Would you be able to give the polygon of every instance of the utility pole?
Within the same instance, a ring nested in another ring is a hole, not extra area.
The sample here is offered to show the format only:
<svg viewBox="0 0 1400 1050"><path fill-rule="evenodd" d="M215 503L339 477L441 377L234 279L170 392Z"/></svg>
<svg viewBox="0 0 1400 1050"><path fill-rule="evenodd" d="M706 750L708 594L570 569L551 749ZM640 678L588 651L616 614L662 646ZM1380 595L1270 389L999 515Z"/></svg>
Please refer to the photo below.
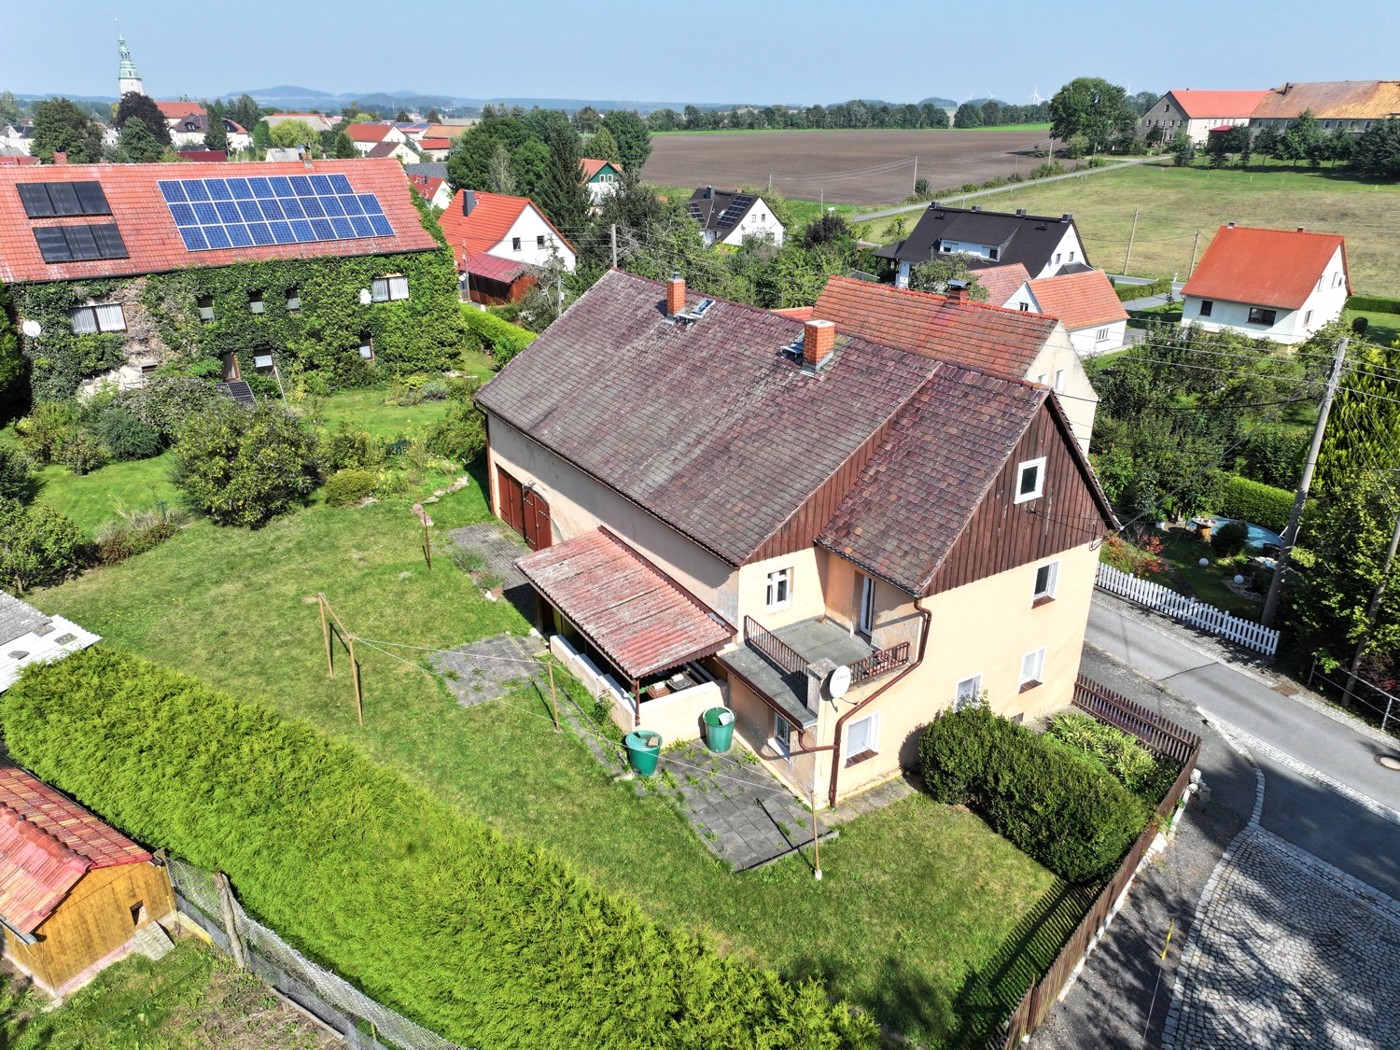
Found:
<svg viewBox="0 0 1400 1050"><path fill-rule="evenodd" d="M1283 581L1287 573L1291 550L1296 541L1300 521L1315 469L1326 425L1340 380L1349 339L1341 338L1338 342L1332 367L1319 409L1318 417L1288 523L1281 538L1280 550L1261 619L1262 626L1272 627L1280 604Z"/></svg>
<svg viewBox="0 0 1400 1050"><path fill-rule="evenodd" d="M1188 268L1188 281L1194 269L1200 237L1200 230L1196 229L1195 234L1190 265Z"/></svg>
<svg viewBox="0 0 1400 1050"><path fill-rule="evenodd" d="M610 224L610 238L612 267L617 269L618 263L617 234L617 228L615 223Z"/></svg>
<svg viewBox="0 0 1400 1050"><path fill-rule="evenodd" d="M1350 674L1344 691L1343 704L1349 704L1355 683L1358 669L1374 629L1375 620L1386 589L1386 584L1398 550L1400 550L1400 516L1397 516L1396 524L1384 561L1384 565L1367 610L1367 629L1357 646L1349 668Z"/></svg>
<svg viewBox="0 0 1400 1050"><path fill-rule="evenodd" d="M913 192L917 195L918 173L918 158L917 154L914 158Z"/></svg>
<svg viewBox="0 0 1400 1050"><path fill-rule="evenodd" d="M1140 208L1136 206L1133 219L1122 272L1126 276L1129 271L1131 252L1135 236L1135 231L1139 216Z"/></svg>

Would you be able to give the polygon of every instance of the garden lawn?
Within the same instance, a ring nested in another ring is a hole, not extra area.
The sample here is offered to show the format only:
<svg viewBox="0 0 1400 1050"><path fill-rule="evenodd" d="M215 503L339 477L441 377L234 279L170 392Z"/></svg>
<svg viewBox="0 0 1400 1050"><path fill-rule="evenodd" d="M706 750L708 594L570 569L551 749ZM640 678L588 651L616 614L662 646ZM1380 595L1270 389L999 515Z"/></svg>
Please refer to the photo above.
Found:
<svg viewBox="0 0 1400 1050"><path fill-rule="evenodd" d="M1210 545L1184 530L1176 530L1167 534L1166 543L1161 555L1179 573L1180 577L1200 600L1245 619L1257 621L1262 612L1262 600L1251 600L1240 597L1226 585L1226 579L1245 569L1236 567L1233 560L1223 564L1219 556ZM1198 560L1204 556L1210 563L1202 568Z"/></svg>
<svg viewBox="0 0 1400 1050"><path fill-rule="evenodd" d="M48 1000L35 997L15 997L7 987L0 1003L0 1045L10 1050L80 1050L98 1046L112 1050L203 1050L214 1045L226 1050L309 1050L342 1045L278 1000L257 977L237 971L232 964L198 941L187 939L157 963L136 954L112 966L53 1010L41 1010Z"/></svg>
<svg viewBox="0 0 1400 1050"><path fill-rule="evenodd" d="M981 201L984 207L1010 212L1021 207L1046 216L1072 212L1092 263L1114 274L1122 270L1135 210L1140 208L1129 272L1146 276L1178 275L1183 281L1190 270L1195 232L1201 231L1197 262L1219 227L1232 220L1242 225L1293 229L1297 227L1345 235L1352 284L1357 294L1391 295L1400 284L1400 255L1393 250L1395 227L1388 219L1400 210L1400 183L1378 184L1355 181L1339 170L1274 165L1264 170L1185 168L1148 164L1025 189L1014 189Z"/></svg>
<svg viewBox="0 0 1400 1050"><path fill-rule="evenodd" d="M388 405L384 400L390 392L386 386L342 391L327 399L319 413L326 433L343 424L354 430L367 432L376 438L389 442L404 437L422 436L427 427L445 416L448 401L425 401L415 405Z"/></svg>
<svg viewBox="0 0 1400 1050"><path fill-rule="evenodd" d="M1387 347L1394 346L1400 338L1400 315L1388 313L1347 309L1344 313L1344 319L1349 326L1356 317L1363 317L1368 320L1369 326L1363 338L1369 342Z"/></svg>
<svg viewBox="0 0 1400 1050"><path fill-rule="evenodd" d="M100 525L116 518L120 511L150 509L161 503L180 506L181 494L170 480L173 458L168 452L152 459L110 463L89 475L77 476L63 466L51 465L39 471L40 488L36 498L70 517L89 535Z"/></svg>

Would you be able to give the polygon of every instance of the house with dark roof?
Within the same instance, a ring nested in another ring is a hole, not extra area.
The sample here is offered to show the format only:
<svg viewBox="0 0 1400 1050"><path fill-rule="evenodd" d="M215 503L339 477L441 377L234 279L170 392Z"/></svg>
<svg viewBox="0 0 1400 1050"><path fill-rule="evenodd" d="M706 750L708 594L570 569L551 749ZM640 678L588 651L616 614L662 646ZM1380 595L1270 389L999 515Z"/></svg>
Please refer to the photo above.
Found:
<svg viewBox="0 0 1400 1050"><path fill-rule="evenodd" d="M1168 92L1152 105L1139 121L1139 135L1154 141L1166 141L1183 132L1197 145L1206 145L1210 130L1249 125L1254 110L1268 93L1262 90L1202 90L1178 89Z"/></svg>
<svg viewBox="0 0 1400 1050"><path fill-rule="evenodd" d="M1069 704L1077 671L1102 537L1116 522L1057 397L1045 386L843 332L828 319L804 321L690 292L679 278L663 284L614 270L601 279L476 395L487 420L491 508L533 548L517 563L538 594L538 622L556 653L610 700L619 726L653 729L669 742L698 737L703 709L723 703L734 713L739 740L799 795L832 803L913 763L918 730L942 711L986 695L993 709L1010 717L1034 716Z"/></svg>
<svg viewBox="0 0 1400 1050"><path fill-rule="evenodd" d="M723 244L739 248L746 237L769 238L775 246L781 246L785 235L785 228L761 197L743 193L722 191L707 186L695 190L688 203L689 215L700 224L702 237L706 245Z"/></svg>
<svg viewBox="0 0 1400 1050"><path fill-rule="evenodd" d="M210 118L206 112L197 112L167 121L170 132L172 145L178 150L191 147L203 149L206 141L205 137L210 129ZM229 149L236 151L251 149L252 141L251 135L241 125L229 118L219 118L222 122L227 138Z"/></svg>
<svg viewBox="0 0 1400 1050"><path fill-rule="evenodd" d="M31 664L57 660L97 642L99 637L60 616L50 616L6 592L0 591L0 694L16 682L23 668Z"/></svg>
<svg viewBox="0 0 1400 1050"><path fill-rule="evenodd" d="M1231 330L1288 344L1300 342L1340 316L1351 291L1344 239L1341 235L1241 227L1232 222L1219 229L1183 289L1182 326L1196 324L1210 331Z"/></svg>
<svg viewBox="0 0 1400 1050"><path fill-rule="evenodd" d="M1022 310L971 301L960 288L945 296L833 275L805 319L823 319L835 323L838 332L859 336L888 346L999 375L1051 387L1062 399L1062 407L1082 450L1088 451L1098 400L1065 326L1053 317L1043 316L1041 310ZM998 274L999 268L978 273Z"/></svg>
<svg viewBox="0 0 1400 1050"><path fill-rule="evenodd" d="M84 985L105 967L137 950L143 942L168 949L171 941L158 924L175 919L175 897L165 868L156 864L151 853L24 769L0 766L0 929L4 956L50 995L63 996Z"/></svg>
<svg viewBox="0 0 1400 1050"><path fill-rule="evenodd" d="M517 275L527 272L528 268L545 266L557 259L569 273L575 269L577 254L572 244L529 198L461 189L438 216L437 221L455 258L464 293L471 292L473 301L492 302L494 293L477 299L476 276L501 281L507 267Z"/></svg>
<svg viewBox="0 0 1400 1050"><path fill-rule="evenodd" d="M455 348L461 323L451 262L415 206L402 167L395 161L343 160L308 163L54 165L0 169L0 280L11 292L36 395L58 400L106 382L125 387L140 385L146 374L173 357L222 359L226 379L257 370L256 360L276 353L346 378L367 379L378 367L420 369Z"/></svg>
<svg viewBox="0 0 1400 1050"><path fill-rule="evenodd" d="M896 287L908 287L910 269L936 256L958 256L974 269L1021 263L1032 279L1091 269L1071 213L1055 217L1029 215L1024 208L1013 213L985 212L978 204L966 209L945 206L936 201L931 203L907 238L876 250L875 256L896 263Z"/></svg>

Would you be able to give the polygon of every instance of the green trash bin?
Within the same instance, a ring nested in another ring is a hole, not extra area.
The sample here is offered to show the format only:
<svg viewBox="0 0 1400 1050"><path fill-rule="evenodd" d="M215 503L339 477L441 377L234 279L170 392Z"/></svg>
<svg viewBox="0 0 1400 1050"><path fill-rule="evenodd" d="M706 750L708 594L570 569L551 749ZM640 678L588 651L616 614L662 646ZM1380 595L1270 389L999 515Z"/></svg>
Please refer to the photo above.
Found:
<svg viewBox="0 0 1400 1050"><path fill-rule="evenodd" d="M735 717L732 711L724 707L715 707L706 710L703 715L707 747L714 753L725 753L731 749L735 722Z"/></svg>
<svg viewBox="0 0 1400 1050"><path fill-rule="evenodd" d="M653 775L657 767L662 741L660 734L649 730L637 730L627 734L623 740L628 751L630 765L640 776L647 777Z"/></svg>

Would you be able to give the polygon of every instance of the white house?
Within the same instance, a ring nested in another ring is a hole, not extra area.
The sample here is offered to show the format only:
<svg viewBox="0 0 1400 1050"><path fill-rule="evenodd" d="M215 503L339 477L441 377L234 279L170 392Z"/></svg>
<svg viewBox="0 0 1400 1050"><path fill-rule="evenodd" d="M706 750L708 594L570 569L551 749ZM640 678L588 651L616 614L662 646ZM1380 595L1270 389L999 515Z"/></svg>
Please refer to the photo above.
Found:
<svg viewBox="0 0 1400 1050"><path fill-rule="evenodd" d="M209 118L206 112L192 112L179 118L167 120L173 147L177 150L190 147L204 149L205 137L209 130ZM222 118L230 152L245 150L251 148L252 142L251 137L241 125L229 118Z"/></svg>
<svg viewBox="0 0 1400 1050"><path fill-rule="evenodd" d="M567 271L573 272L576 262L576 250L529 198L465 190L458 191L447 208L437 218L455 257L459 273L466 273L469 257L487 253L498 258L530 266L545 266L557 257Z"/></svg>
<svg viewBox="0 0 1400 1050"><path fill-rule="evenodd" d="M409 137L398 127L390 123L361 122L349 124L344 129L359 153L363 156L368 156L374 148L382 143L406 143Z"/></svg>
<svg viewBox="0 0 1400 1050"><path fill-rule="evenodd" d="M0 590L0 694L6 690L18 680L22 668L32 663L59 659L95 643L100 638L60 616L50 616Z"/></svg>
<svg viewBox="0 0 1400 1050"><path fill-rule="evenodd" d="M781 246L785 233L784 227L761 197L715 190L712 186L694 190L689 202L689 214L699 223L706 246L718 243L739 247L746 237L770 238L775 246Z"/></svg>
<svg viewBox="0 0 1400 1050"><path fill-rule="evenodd" d="M621 169L606 160L598 158L581 158L581 177L588 191L592 205L596 208L600 206L605 198L615 193L621 181L622 175Z"/></svg>
<svg viewBox="0 0 1400 1050"><path fill-rule="evenodd" d="M874 255L897 263L896 287L907 288L912 267L929 261L934 255L959 255L974 269L1021 263L1031 280L1092 269L1070 212L1057 217L1029 215L1024 208L1013 213L986 212L978 204L966 209L943 206L935 200L923 214L908 238L878 249Z"/></svg>
<svg viewBox="0 0 1400 1050"><path fill-rule="evenodd" d="M1300 342L1340 316L1351 293L1344 238L1339 235L1239 227L1232 222L1220 228L1184 288L1182 325L1198 324L1210 331L1230 330L1287 344Z"/></svg>
<svg viewBox="0 0 1400 1050"><path fill-rule="evenodd" d="M1063 323L1077 354L1081 357L1089 357L1121 349L1125 343L1128 315L1108 276L1098 269L1085 272L1040 279L1029 282L1028 290L1033 299L1032 311L1056 318Z"/></svg>
<svg viewBox="0 0 1400 1050"><path fill-rule="evenodd" d="M1212 129L1250 124L1253 112L1269 92L1261 90L1171 90L1155 103L1140 120L1139 134L1166 141L1183 132L1197 145L1205 145Z"/></svg>

